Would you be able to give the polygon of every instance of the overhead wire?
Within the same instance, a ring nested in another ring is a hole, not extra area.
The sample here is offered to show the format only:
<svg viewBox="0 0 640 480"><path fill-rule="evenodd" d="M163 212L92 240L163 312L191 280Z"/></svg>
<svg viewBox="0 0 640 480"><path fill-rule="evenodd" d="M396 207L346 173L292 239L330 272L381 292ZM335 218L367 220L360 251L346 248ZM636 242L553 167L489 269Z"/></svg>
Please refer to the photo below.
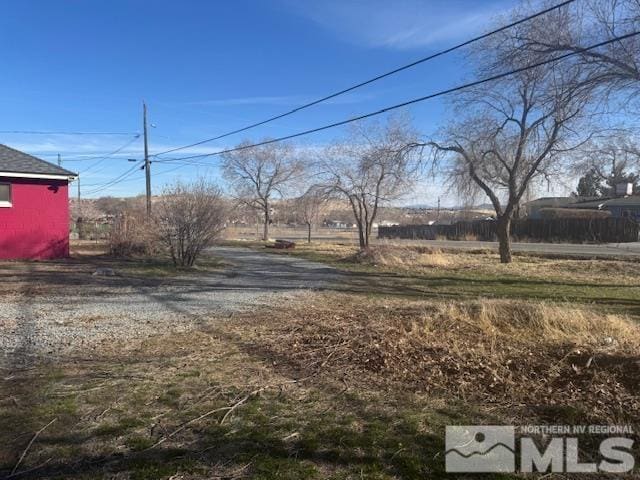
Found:
<svg viewBox="0 0 640 480"><path fill-rule="evenodd" d="M137 171L144 162L142 160L137 162L130 168L123 173L113 179L106 182L94 184L86 185L89 187L97 187L85 193L85 195L90 195L106 189L119 183L126 178L127 178Z"/></svg>
<svg viewBox="0 0 640 480"><path fill-rule="evenodd" d="M341 126L386 113L397 109L446 95L507 77L548 64L560 61L565 59L603 46L639 35L640 30L620 36L583 48L542 61L461 85L413 99L371 112L340 121L288 135L255 143L203 154L198 154L170 159L174 161L183 161L211 157L284 141Z"/></svg>
<svg viewBox="0 0 640 480"><path fill-rule="evenodd" d="M98 160L83 170L78 173L85 173L103 162L107 159L119 153L128 147L132 144L138 139L139 139L140 135L136 135L131 139L117 149L101 157L94 157L91 159L98 159Z"/></svg>
<svg viewBox="0 0 640 480"><path fill-rule="evenodd" d="M41 131L19 130L2 130L0 134L19 134L42 135L115 135L134 135L130 132L91 132L69 131Z"/></svg>
<svg viewBox="0 0 640 480"><path fill-rule="evenodd" d="M155 154L152 156L158 156L194 147L246 131L283 118L331 99L353 91L357 89L439 57L455 51L496 34L566 6L577 0L567 0L503 26L445 49L389 71L336 92L330 94L280 114L270 117L266 119L228 132L206 139L183 146L170 149Z"/></svg>

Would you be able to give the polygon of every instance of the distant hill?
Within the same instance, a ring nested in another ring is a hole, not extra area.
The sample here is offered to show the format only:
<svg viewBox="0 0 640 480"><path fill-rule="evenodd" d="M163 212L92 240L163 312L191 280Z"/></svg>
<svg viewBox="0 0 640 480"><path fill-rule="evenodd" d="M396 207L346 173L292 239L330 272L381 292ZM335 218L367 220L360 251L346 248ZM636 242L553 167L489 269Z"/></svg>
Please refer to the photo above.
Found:
<svg viewBox="0 0 640 480"><path fill-rule="evenodd" d="M488 203L478 205L469 207L470 206L440 206L440 210L458 211L461 210L489 210L493 211L493 205ZM420 209L435 210L439 207L433 205L427 204L413 204L411 205L406 205L400 208L413 209Z"/></svg>

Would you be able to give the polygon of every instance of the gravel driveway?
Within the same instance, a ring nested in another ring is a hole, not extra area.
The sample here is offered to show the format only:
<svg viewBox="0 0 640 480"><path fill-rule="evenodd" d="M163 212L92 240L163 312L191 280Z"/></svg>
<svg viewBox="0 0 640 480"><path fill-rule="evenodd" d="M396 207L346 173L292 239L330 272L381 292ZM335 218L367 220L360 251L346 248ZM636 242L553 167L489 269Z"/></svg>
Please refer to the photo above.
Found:
<svg viewBox="0 0 640 480"><path fill-rule="evenodd" d="M163 279L145 279L117 276L109 277L92 275L96 268L90 261L50 262L8 262L0 264L0 275L13 287L10 292L0 292L0 363L18 364L43 355L51 356L79 349L86 350L117 339L140 338L171 331L187 331L205 322L227 317L232 313L283 301L301 289L337 288L345 275L327 266L293 257L274 255L241 248L214 248L213 254L224 259L225 267L216 272Z"/></svg>

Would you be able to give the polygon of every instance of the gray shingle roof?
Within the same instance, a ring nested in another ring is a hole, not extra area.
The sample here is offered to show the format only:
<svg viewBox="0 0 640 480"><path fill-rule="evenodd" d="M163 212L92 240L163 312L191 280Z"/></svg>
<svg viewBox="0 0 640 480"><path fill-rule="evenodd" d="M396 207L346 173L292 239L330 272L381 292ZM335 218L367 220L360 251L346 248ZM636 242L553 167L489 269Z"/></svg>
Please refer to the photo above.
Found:
<svg viewBox="0 0 640 480"><path fill-rule="evenodd" d="M70 171L20 151L16 150L5 145L0 144L0 172L53 175L77 176L76 174Z"/></svg>

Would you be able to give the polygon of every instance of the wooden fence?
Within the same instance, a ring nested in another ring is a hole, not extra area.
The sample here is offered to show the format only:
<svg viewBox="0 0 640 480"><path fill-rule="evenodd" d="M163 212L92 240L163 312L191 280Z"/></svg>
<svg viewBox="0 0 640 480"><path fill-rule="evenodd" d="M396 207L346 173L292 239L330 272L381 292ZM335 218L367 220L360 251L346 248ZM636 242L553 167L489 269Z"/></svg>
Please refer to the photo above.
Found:
<svg viewBox="0 0 640 480"><path fill-rule="evenodd" d="M639 240L640 226L637 222L627 218L605 218L591 219L569 218L559 219L525 219L512 222L511 235L514 240L549 242L580 243L612 243L635 242ZM378 238L423 239L433 240L438 239L496 241L495 221L477 221L475 222L460 222L450 225L405 225L385 227L378 227Z"/></svg>

